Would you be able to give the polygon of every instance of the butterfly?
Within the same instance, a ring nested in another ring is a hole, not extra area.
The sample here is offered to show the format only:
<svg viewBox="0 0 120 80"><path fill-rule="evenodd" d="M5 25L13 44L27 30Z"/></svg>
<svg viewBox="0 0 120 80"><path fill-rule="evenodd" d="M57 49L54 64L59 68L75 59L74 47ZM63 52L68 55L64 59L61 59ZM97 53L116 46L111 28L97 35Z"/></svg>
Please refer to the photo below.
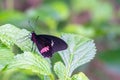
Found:
<svg viewBox="0 0 120 80"><path fill-rule="evenodd" d="M34 32L32 32L31 35L31 40L32 40L34 44L36 44L37 47L42 56L47 57L52 57L52 56L55 52L67 49L68 46L66 42L63 40L57 37L50 35L46 35L44 34L38 35Z"/></svg>

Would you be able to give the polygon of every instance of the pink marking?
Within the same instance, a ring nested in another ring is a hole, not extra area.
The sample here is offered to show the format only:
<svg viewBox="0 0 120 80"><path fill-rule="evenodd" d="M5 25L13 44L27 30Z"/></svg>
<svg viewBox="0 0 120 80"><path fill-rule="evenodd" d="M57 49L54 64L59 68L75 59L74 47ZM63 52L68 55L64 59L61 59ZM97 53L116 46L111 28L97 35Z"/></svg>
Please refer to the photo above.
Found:
<svg viewBox="0 0 120 80"><path fill-rule="evenodd" d="M42 48L40 52L43 53L49 51L49 46L45 46L47 47Z"/></svg>

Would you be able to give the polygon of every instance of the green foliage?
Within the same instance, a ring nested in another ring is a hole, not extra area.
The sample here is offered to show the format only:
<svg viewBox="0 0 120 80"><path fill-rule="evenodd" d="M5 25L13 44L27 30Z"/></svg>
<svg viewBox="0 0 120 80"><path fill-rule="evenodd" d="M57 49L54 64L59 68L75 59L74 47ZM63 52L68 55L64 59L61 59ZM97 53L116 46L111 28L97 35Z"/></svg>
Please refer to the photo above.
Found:
<svg viewBox="0 0 120 80"><path fill-rule="evenodd" d="M56 20L66 20L69 16L70 15L68 7L65 3L66 2L61 1L57 1L55 2L54 2L50 4L53 9L55 10L58 15L58 19Z"/></svg>
<svg viewBox="0 0 120 80"><path fill-rule="evenodd" d="M1 26L0 29L0 38L1 42L7 46L7 47L12 48L12 47L14 44L18 46L21 50L26 51L31 51L32 42L31 41L29 38L30 32L26 31L28 30L22 29L22 30L12 25L8 24Z"/></svg>
<svg viewBox="0 0 120 80"><path fill-rule="evenodd" d="M67 75L67 67L66 67L62 64L64 63L58 62L54 65L54 69L56 74L60 80L64 80L62 79L67 80L89 80L85 75L85 74L81 72L77 74L74 74L71 78L68 76Z"/></svg>
<svg viewBox="0 0 120 80"><path fill-rule="evenodd" d="M72 80L90 80L84 75L85 74L81 72L77 74L75 74L72 78Z"/></svg>
<svg viewBox="0 0 120 80"><path fill-rule="evenodd" d="M99 61L95 63L95 64L102 61L107 68L114 70L118 72L120 72L120 68L119 70L120 64L120 60L119 56L120 50L119 51L120 43L119 37L120 35L120 26L119 22L120 14L119 6L120 0L36 0L38 1L30 0L0 0L0 25L7 24L7 25L1 26L0 31L0 70L5 71L7 70L7 68L11 61L15 60L14 58L17 54L32 53L31 50L32 43L31 40L26 38L30 32L26 30L27 29L33 31L31 30L29 26L32 26L34 30L37 34L49 34L60 35L61 32L68 33L76 34L89 37L95 38L95 43L96 41L98 49L98 53L100 50L100 54L97 57ZM22 77L23 75L21 75L17 72L15 73L13 69L13 72L9 71L4 73L5 75L5 79L2 79L1 76L3 76L0 71L0 74L0 80L8 80L8 76L12 76L8 74L11 74L16 77L12 77L13 79L10 78L9 80L17 80L18 77L19 79L20 80L33 80L33 77L32 79L30 74L30 76L24 75L24 76L29 77L29 79L23 79ZM51 61L51 68L53 68L54 64L64 65L66 68L66 65L62 63L62 59L59 54L54 54ZM91 73L89 74L95 74L97 78L103 78L99 80L106 80L106 73L99 73L98 70L100 69L96 69ZM40 76L41 79L49 80L49 76L45 76L41 75ZM81 67L74 70L75 74L78 69L80 71ZM35 20L38 15L40 20L36 21ZM17 26L15 26L9 25L6 23L12 24ZM21 28L25 28L26 29L21 29L15 28L17 27ZM61 61L61 63L56 63L57 61ZM19 72L23 72L25 74L27 74L26 73L20 70ZM30 24L27 22L30 21ZM105 52L101 52L102 50ZM100 70L101 72L104 70ZM58 74L57 76L60 78ZM94 65L91 66L95 67ZM103 65L102 63L101 66ZM88 64L87 67L89 66Z"/></svg>
<svg viewBox="0 0 120 80"><path fill-rule="evenodd" d="M112 17L113 11L113 7L110 2L105 2L107 1L102 2L99 0L91 0L93 1L87 0L73 0L75 1L71 0L72 5L73 9L74 12L75 10L75 13L82 13L84 11L89 11L89 12L91 16L91 20L93 24L99 24L107 21L111 19Z"/></svg>
<svg viewBox="0 0 120 80"><path fill-rule="evenodd" d="M26 17L22 12L16 11L4 10L6 11L1 11L0 14L0 24L4 24L7 23L16 24L17 25L22 23L22 22L25 18ZM9 14L8 15L8 13L9 13Z"/></svg>
<svg viewBox="0 0 120 80"><path fill-rule="evenodd" d="M118 67L116 66L120 65L120 58L119 60L120 53L119 55L120 51L120 48L117 49L109 50L101 52L99 55L99 59L100 59L106 63L109 64L114 64L114 66ZM100 54L104 54L105 55L100 55ZM109 56L108 57L108 55L109 55Z"/></svg>
<svg viewBox="0 0 120 80"><path fill-rule="evenodd" d="M94 37L95 35L95 30L93 28L89 27L85 27L81 25L74 24L70 24L66 26L63 30L63 32L70 33L80 34L84 36Z"/></svg>
<svg viewBox="0 0 120 80"><path fill-rule="evenodd" d="M67 48L69 49L59 52L64 62L66 67L67 67L68 70L67 73L70 77L72 73L77 67L79 67L81 65L82 65L90 61L94 57L96 52L95 45L93 41L94 40L89 39L79 35L69 34L64 34L62 35L62 39L64 39L67 43L69 47Z"/></svg>
<svg viewBox="0 0 120 80"><path fill-rule="evenodd" d="M66 77L67 73L66 68L63 64L64 63L58 62L56 64L55 62L54 69L56 74L60 80L65 79L67 79L67 75Z"/></svg>
<svg viewBox="0 0 120 80"><path fill-rule="evenodd" d="M111 16L112 18L113 10L112 5L108 3L104 2L105 3L97 3L99 4L95 6L91 12L92 14L92 19L94 24L95 24L109 20L110 20ZM102 5L102 6L101 7L101 5Z"/></svg>
<svg viewBox="0 0 120 80"><path fill-rule="evenodd" d="M40 6L42 7L35 9L37 10L31 9L27 11L27 16L32 17L36 17L36 15L39 16L39 20L42 20L40 21L47 25L50 29L52 29L56 28L57 23L56 19L55 21L57 14L58 15L54 10L55 9L51 8L51 6L46 4L47 5ZM48 8L49 6L49 10ZM54 16L55 14L56 16Z"/></svg>
<svg viewBox="0 0 120 80"><path fill-rule="evenodd" d="M31 52L30 53L32 41L31 42L30 38L31 37L27 38L24 37L30 36L29 35L30 33L30 32L24 29L20 29L12 25L8 24L7 24L0 27L0 56L0 70L4 69L5 71L10 70L22 69L29 70L36 74L43 80L54 80L54 76L52 71L51 68L50 60L43 57L35 53ZM88 80L86 76L82 73L76 74L72 76L71 75L76 68L90 61L94 56L96 52L95 46L93 42L94 41L85 37L79 36L81 35L69 34L63 34L61 38L66 41L68 45L68 49L67 49L63 51L58 52L62 58L64 62L64 64L60 61L55 63L54 67L54 71L60 80ZM23 53L15 55L14 56L14 52L12 52L12 48L15 44L16 45L23 51ZM24 39L21 43L21 40L19 39L25 38L25 40L24 42Z"/></svg>
<svg viewBox="0 0 120 80"><path fill-rule="evenodd" d="M13 60L14 55L11 50L4 45L0 43L0 71Z"/></svg>
<svg viewBox="0 0 120 80"><path fill-rule="evenodd" d="M86 9L91 10L95 7L97 6L98 2L98 0L91 0L93 1L87 0L73 0L75 1L71 0L72 6L74 11L76 12L80 12L86 10Z"/></svg>
<svg viewBox="0 0 120 80"><path fill-rule="evenodd" d="M42 58L39 56L30 52L24 52L24 53L16 55L14 58L14 60L12 61L8 67L9 69L14 68L27 69L32 70L32 72L44 75L50 75L51 74L50 65L44 58Z"/></svg>

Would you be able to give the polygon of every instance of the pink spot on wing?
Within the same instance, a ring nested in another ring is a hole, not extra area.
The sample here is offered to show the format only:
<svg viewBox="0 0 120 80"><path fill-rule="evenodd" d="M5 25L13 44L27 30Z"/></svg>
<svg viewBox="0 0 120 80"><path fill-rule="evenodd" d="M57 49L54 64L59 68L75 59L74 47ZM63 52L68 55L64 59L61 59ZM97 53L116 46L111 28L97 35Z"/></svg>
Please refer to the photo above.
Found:
<svg viewBox="0 0 120 80"><path fill-rule="evenodd" d="M42 48L40 52L43 53L49 51L49 46L45 46L47 47Z"/></svg>

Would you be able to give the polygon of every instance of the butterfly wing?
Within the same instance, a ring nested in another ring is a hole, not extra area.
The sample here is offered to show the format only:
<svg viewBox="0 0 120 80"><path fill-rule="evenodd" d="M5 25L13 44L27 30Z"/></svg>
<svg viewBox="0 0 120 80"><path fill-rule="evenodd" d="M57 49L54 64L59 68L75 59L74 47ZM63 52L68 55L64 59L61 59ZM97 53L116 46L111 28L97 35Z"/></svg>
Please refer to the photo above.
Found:
<svg viewBox="0 0 120 80"><path fill-rule="evenodd" d="M40 53L45 57L51 57L53 52L52 48L50 44L51 44L50 39L45 38L40 36L41 35L36 35L36 42L35 42Z"/></svg>
<svg viewBox="0 0 120 80"><path fill-rule="evenodd" d="M67 46L66 42L59 38L54 36L48 35L36 35L36 44L41 54L45 57L51 57L53 53L58 51L63 50L67 48Z"/></svg>

